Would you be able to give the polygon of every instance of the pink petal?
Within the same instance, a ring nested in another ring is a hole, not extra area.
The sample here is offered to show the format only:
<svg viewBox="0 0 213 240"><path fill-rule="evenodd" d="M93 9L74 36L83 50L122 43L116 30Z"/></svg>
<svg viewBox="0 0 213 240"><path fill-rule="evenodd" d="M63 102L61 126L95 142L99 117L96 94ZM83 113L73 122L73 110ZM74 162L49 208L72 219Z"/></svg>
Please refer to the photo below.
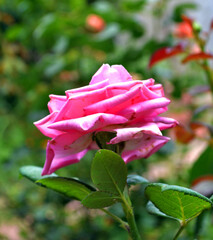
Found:
<svg viewBox="0 0 213 240"><path fill-rule="evenodd" d="M152 87L151 88L155 86L155 84L154 86L155 80L151 78L149 79L140 81L142 82L142 83L148 87ZM157 85L159 85L158 83Z"/></svg>
<svg viewBox="0 0 213 240"><path fill-rule="evenodd" d="M66 103L64 105L61 109L57 116L56 115L55 122L57 122L63 120L69 119L78 118L82 117L86 115L85 112L84 108L91 104L96 103L94 102L100 101L106 98L107 97L106 94L105 88L101 88L103 89L100 89L83 93L75 94L72 96L70 96Z"/></svg>
<svg viewBox="0 0 213 240"><path fill-rule="evenodd" d="M63 106L58 114L55 119L55 122L67 119L70 119L82 117L89 114L90 113L86 112L86 108L92 106L93 104L100 103L105 100L109 101L113 96L115 100L118 96L118 95L125 94L133 87L137 85L139 87L144 85L141 81L132 81L130 82L112 84L103 88L99 89L92 90L92 91L73 94L74 95L71 94L67 101ZM94 113L100 112L104 112L103 108L101 111L95 111ZM123 95L126 99L125 95ZM132 93L127 93L130 94Z"/></svg>
<svg viewBox="0 0 213 240"><path fill-rule="evenodd" d="M108 80L107 80L83 87L75 89L67 90L66 93L67 97L73 97L79 94L81 95L86 94L91 91L110 91L110 89L115 89L120 90L118 89L124 90L128 90L132 87L138 84L144 84L148 87L150 87L154 84L154 80L152 79L147 79L149 80L144 80L142 81L138 80L125 82L121 82L115 83L108 85Z"/></svg>
<svg viewBox="0 0 213 240"><path fill-rule="evenodd" d="M109 126L105 128L102 129L102 131L116 132L116 137L110 140L109 144L116 144L121 142L125 142L125 146L123 150L121 155L125 162L127 163L133 160L141 158L147 158L158 150L171 139L162 135L161 131L159 129L157 124L151 122L149 123L138 124L126 127L118 128L114 128L113 126Z"/></svg>
<svg viewBox="0 0 213 240"><path fill-rule="evenodd" d="M46 160L43 168L42 175L42 176L45 175L53 173L50 170L51 164L54 157L54 152L51 147L50 145L50 141L48 141L46 149Z"/></svg>
<svg viewBox="0 0 213 240"><path fill-rule="evenodd" d="M147 99L151 99L155 98L164 97L164 93L163 88L161 84L156 84L158 85L148 87L144 86L143 89L143 93L146 97Z"/></svg>
<svg viewBox="0 0 213 240"><path fill-rule="evenodd" d="M132 80L132 77L122 65L114 65L110 67L108 64L103 64L99 70L95 73L91 80L90 85L95 84L99 82L101 82L107 79L108 79L108 84L109 84L128 81Z"/></svg>
<svg viewBox="0 0 213 240"><path fill-rule="evenodd" d="M71 119L57 122L50 125L49 126L50 129L55 129L61 131L67 131L74 130L86 132L93 131L104 127L108 125L116 124L120 124L124 123L128 121L128 119L118 115L103 113L97 113L99 114L95 114L79 118Z"/></svg>
<svg viewBox="0 0 213 240"><path fill-rule="evenodd" d="M121 65L113 65L112 64L111 69L113 69L110 75L111 78L110 79L109 83L111 84L121 82L131 81L132 79L132 77L125 68Z"/></svg>
<svg viewBox="0 0 213 240"><path fill-rule="evenodd" d="M157 116L159 117L155 117L153 121L157 124L160 130L164 130L169 128L174 127L179 124L178 123L175 119L165 117L161 117Z"/></svg>
<svg viewBox="0 0 213 240"><path fill-rule="evenodd" d="M125 143L125 147L123 151L122 150L122 155L121 155L125 162L126 163L127 163L133 160L141 158L147 158L151 155L157 151L165 144L170 140L170 138L163 136L159 136L146 134L144 133L142 138L135 139L130 141L128 141Z"/></svg>
<svg viewBox="0 0 213 240"><path fill-rule="evenodd" d="M162 97L163 98L157 98L142 102L137 103L129 106L125 108L118 112L117 113L117 114L125 117L133 121L138 122L136 121L141 121L141 119L150 117L154 117L166 111L167 110L167 106L170 102L170 100L166 98Z"/></svg>
<svg viewBox="0 0 213 240"><path fill-rule="evenodd" d="M65 103L67 99L66 96L52 95L48 96L50 97L50 100L48 104L48 108L50 112L51 113L57 111L59 111Z"/></svg>
<svg viewBox="0 0 213 240"><path fill-rule="evenodd" d="M107 86L108 86L108 80L104 80L106 81L99 82L95 84L89 85L82 87L74 89L68 90L66 92L67 97L69 97L73 95L74 94L78 93L82 93L90 91L92 91L103 88Z"/></svg>
<svg viewBox="0 0 213 240"><path fill-rule="evenodd" d="M146 134L160 136L162 136L162 134L158 127L155 123L143 123L145 124L136 125L125 127L119 128L115 128L111 131L115 131L117 133L115 138L111 139L109 143L110 144L116 144L120 142L129 141L134 139L143 138L143 135Z"/></svg>
<svg viewBox="0 0 213 240"><path fill-rule="evenodd" d="M118 106L116 105L122 105L118 107L121 109L126 107L130 104L128 104L128 99L131 103L131 99L135 97L137 96L135 95L142 95L140 94L142 86L141 84L139 85L134 87L126 93L114 96L110 98L105 99L102 101L96 102L84 108L85 112L85 114L92 114L100 112L106 112L112 110L111 112L111 114L113 110L113 113L119 110L119 109L115 108ZM125 104L122 104L123 103Z"/></svg>
<svg viewBox="0 0 213 240"><path fill-rule="evenodd" d="M85 155L88 150L88 146L91 144L92 140L92 136L91 134L81 135L83 134L76 131L71 132L73 133L65 133L60 135L48 142L47 147L47 153L46 160L42 174L44 175L49 174L50 174L58 169L63 167L77 162Z"/></svg>
<svg viewBox="0 0 213 240"><path fill-rule="evenodd" d="M34 124L44 135L48 137L53 138L62 133L60 132L62 131L60 131L53 129L49 129L48 126L52 123L53 123L54 120L57 115L57 112L52 112L52 113L42 119L38 121L34 122Z"/></svg>
<svg viewBox="0 0 213 240"><path fill-rule="evenodd" d="M164 92L163 88L161 84L156 84L154 85L153 85L149 87L150 89L151 90L157 93L159 96L164 97Z"/></svg>
<svg viewBox="0 0 213 240"><path fill-rule="evenodd" d="M65 158L54 158L54 155L53 157L54 159L51 158L49 161L51 165L49 167L46 160L42 173L42 177L44 175L49 175L56 171L57 170L63 167L65 167L69 165L74 164L79 162L81 158L85 157L84 156L88 151L88 149L86 149L82 151L75 154L70 155ZM48 156L48 151L54 153L52 149L47 150L47 158Z"/></svg>
<svg viewBox="0 0 213 240"><path fill-rule="evenodd" d="M109 80L108 79L109 74L107 74L110 70L110 65L108 64L103 64L93 76L91 81L90 81L89 85L95 84L101 82L105 80Z"/></svg>

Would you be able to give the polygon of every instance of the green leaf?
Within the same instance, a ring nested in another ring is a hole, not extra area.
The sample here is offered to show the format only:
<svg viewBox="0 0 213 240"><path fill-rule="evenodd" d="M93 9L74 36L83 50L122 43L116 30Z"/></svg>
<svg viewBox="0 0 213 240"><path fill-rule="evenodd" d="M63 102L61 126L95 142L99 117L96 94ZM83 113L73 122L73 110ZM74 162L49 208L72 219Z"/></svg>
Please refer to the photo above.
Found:
<svg viewBox="0 0 213 240"><path fill-rule="evenodd" d="M91 170L91 176L94 183L97 187L99 190L110 193L116 195L120 195L124 190L125 184L126 186L127 172L127 168L122 158L117 154L109 150L106 150L102 149L97 152L93 160Z"/></svg>
<svg viewBox="0 0 213 240"><path fill-rule="evenodd" d="M36 181L41 179L50 177L57 176L54 172L53 174L46 176L41 176L41 175L43 168L35 166L24 166L20 168L19 171L21 175L34 182L36 182Z"/></svg>
<svg viewBox="0 0 213 240"><path fill-rule="evenodd" d="M95 40L98 41L104 41L114 37L119 33L120 29L120 28L119 24L115 23L109 23L103 31L97 34L96 35Z"/></svg>
<svg viewBox="0 0 213 240"><path fill-rule="evenodd" d="M52 60L52 63L51 61L50 65L47 66L44 72L44 73L47 77L51 77L55 75L61 71L65 66L65 64L66 64L64 59L60 57L57 58Z"/></svg>
<svg viewBox="0 0 213 240"><path fill-rule="evenodd" d="M137 12L142 10L142 9L144 5L145 7L147 0L142 0L144 1L138 0L123 0L125 1L121 1L122 5L122 7L125 11L130 12L130 11L133 12Z"/></svg>
<svg viewBox="0 0 213 240"><path fill-rule="evenodd" d="M189 177L190 182L191 182L197 178L201 176L208 175L213 175L213 160L212 162L213 156L213 148L210 146L208 146L200 156L197 161L196 161L192 167L190 173L190 177Z"/></svg>
<svg viewBox="0 0 213 240"><path fill-rule="evenodd" d="M37 181L36 182L36 183L42 185L40 186L46 187L62 194L70 198L74 198L78 200L82 200L83 199L89 194L93 191L95 191L95 189L89 185L78 180L73 178L57 177L47 177L49 178L44 178Z"/></svg>
<svg viewBox="0 0 213 240"><path fill-rule="evenodd" d="M63 53L67 50L69 44L69 40L68 37L64 36L60 36L57 41L53 48L53 51L56 53L62 54Z"/></svg>
<svg viewBox="0 0 213 240"><path fill-rule="evenodd" d="M192 190L182 187L177 186L158 183L153 183L146 186L145 192L148 197L159 210L165 214L172 217L177 219L183 224L198 216L202 211L206 209L211 208L212 203L209 199L202 195Z"/></svg>
<svg viewBox="0 0 213 240"><path fill-rule="evenodd" d="M152 214L162 217L166 217L172 219L180 221L177 219L167 215L159 210L151 201L149 201L146 206L147 211L151 214Z"/></svg>
<svg viewBox="0 0 213 240"><path fill-rule="evenodd" d="M127 178L127 184L130 185L143 184L147 184L149 181L143 177L139 175L133 174L132 175L128 175Z"/></svg>
<svg viewBox="0 0 213 240"><path fill-rule="evenodd" d="M43 187L46 187L62 194L70 198L74 198L80 200L84 198L90 193L95 190L93 187L85 183L74 178L67 178L59 177L55 174L54 173L50 175L46 176L41 176L42 171L43 169L39 167L33 166L25 166L20 168L20 174L30 180Z"/></svg>
<svg viewBox="0 0 213 240"><path fill-rule="evenodd" d="M108 193L98 191L90 193L88 196L85 197L81 203L85 206L89 208L97 209L111 206L112 205L117 202L117 201L119 198Z"/></svg>
<svg viewBox="0 0 213 240"><path fill-rule="evenodd" d="M188 10L195 9L197 8L197 4L193 3L182 3L184 4L177 5L174 10L173 17L174 21L179 22L183 21L182 20L182 15L184 15L187 9Z"/></svg>

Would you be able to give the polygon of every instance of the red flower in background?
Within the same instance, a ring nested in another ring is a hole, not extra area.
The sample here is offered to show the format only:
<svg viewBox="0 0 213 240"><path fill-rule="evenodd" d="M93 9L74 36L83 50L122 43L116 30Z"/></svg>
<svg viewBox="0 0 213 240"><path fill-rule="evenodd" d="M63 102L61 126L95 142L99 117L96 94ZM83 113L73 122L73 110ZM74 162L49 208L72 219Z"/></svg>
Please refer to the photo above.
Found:
<svg viewBox="0 0 213 240"><path fill-rule="evenodd" d="M183 22L180 23L176 25L175 30L174 28L174 33L173 33L175 37L180 38L192 38L193 36L193 24L192 26L193 22L192 19L189 18L185 16L182 16Z"/></svg>
<svg viewBox="0 0 213 240"><path fill-rule="evenodd" d="M89 31L96 33L101 32L105 27L105 21L99 16L94 14L90 14L90 16L89 14L86 20L86 26Z"/></svg>
<svg viewBox="0 0 213 240"><path fill-rule="evenodd" d="M191 61L198 61L210 59L213 59L213 54L210 53L205 51L205 48L206 40L202 39L199 35L199 34L202 29L200 25L190 18L186 17L187 16L182 16L183 22L177 25L176 30L175 28L174 34L176 37L188 39L189 38L193 38L194 41L182 41L178 44L172 47L164 47L159 49L153 53L150 59L149 66L149 68L153 67L155 64L161 61L169 58L183 53L187 54L182 60L183 64L187 63ZM213 28L213 20L210 25L210 30L208 34L207 32L207 38L210 33L210 32Z"/></svg>

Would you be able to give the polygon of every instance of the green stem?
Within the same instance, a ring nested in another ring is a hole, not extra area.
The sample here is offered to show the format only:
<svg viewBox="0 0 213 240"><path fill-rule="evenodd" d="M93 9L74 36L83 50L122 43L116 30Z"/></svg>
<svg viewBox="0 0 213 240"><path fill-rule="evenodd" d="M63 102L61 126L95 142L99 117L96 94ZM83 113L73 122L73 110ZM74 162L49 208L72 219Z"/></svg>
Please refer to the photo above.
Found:
<svg viewBox="0 0 213 240"><path fill-rule="evenodd" d="M122 204L124 212L125 212L126 218L128 223L127 223L112 213L105 209L99 209L104 212L110 216L116 221L119 223L120 223L121 227L126 230L129 234L131 236L132 240L141 240L141 238L136 224L134 215L133 210L131 206L131 203L129 197L128 200L123 196L125 195L120 195L122 196L121 201L122 199L123 204Z"/></svg>
<svg viewBox="0 0 213 240"><path fill-rule="evenodd" d="M183 230L185 226L186 225L181 225L178 231L174 237L173 240L179 239L178 238L179 236Z"/></svg>
<svg viewBox="0 0 213 240"><path fill-rule="evenodd" d="M135 220L135 219L133 211L129 212L130 211L127 211L126 216L129 226L129 233L132 238L132 240L141 240L141 238L139 234Z"/></svg>
<svg viewBox="0 0 213 240"><path fill-rule="evenodd" d="M197 217L195 226L194 231L194 239L199 239L200 234L202 230L204 223L204 221L205 217L204 219L206 212L207 211L204 211Z"/></svg>
<svg viewBox="0 0 213 240"><path fill-rule="evenodd" d="M124 191L124 193L121 193L119 188L117 189L121 198L122 204L123 209L126 216L126 217L128 224L128 232L132 239L133 240L141 240L141 239L135 220L135 218L133 210L131 201L129 197L129 194L127 186ZM124 146L124 145L122 142L121 144L117 144L115 151L117 154L121 155L121 152Z"/></svg>
<svg viewBox="0 0 213 240"><path fill-rule="evenodd" d="M212 92L212 96L213 94L213 75L212 75L208 61L209 60L204 60L203 63L203 68L206 75L207 80L209 84L211 92ZM195 40L196 42L199 46L202 52L205 52L205 44L202 40L201 38L200 40L199 33L195 31L194 32Z"/></svg>
<svg viewBox="0 0 213 240"><path fill-rule="evenodd" d="M209 65L207 60L204 60L204 69L206 76L207 79L211 90L213 96L213 78Z"/></svg>
<svg viewBox="0 0 213 240"><path fill-rule="evenodd" d="M129 230L128 230L130 237L131 235L132 240L141 240L141 238L137 227L133 210L131 202L127 191L126 191L122 198L123 204L122 204L124 212L125 212L126 218L129 225Z"/></svg>
<svg viewBox="0 0 213 240"><path fill-rule="evenodd" d="M109 211L105 209L99 209L104 212L110 216L116 221L121 224L120 225L120 226L127 231L129 231L129 227L128 223L127 223L115 215Z"/></svg>

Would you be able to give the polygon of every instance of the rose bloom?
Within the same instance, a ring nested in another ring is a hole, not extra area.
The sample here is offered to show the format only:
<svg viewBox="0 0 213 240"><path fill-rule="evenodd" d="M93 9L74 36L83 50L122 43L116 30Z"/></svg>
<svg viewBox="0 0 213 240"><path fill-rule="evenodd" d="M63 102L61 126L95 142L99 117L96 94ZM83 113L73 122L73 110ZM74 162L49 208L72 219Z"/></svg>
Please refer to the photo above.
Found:
<svg viewBox="0 0 213 240"><path fill-rule="evenodd" d="M170 100L165 98L163 89L161 84L155 84L153 79L143 80L132 80L131 76L123 66L119 65L110 66L105 63L94 75L88 86L83 87L66 91L66 96L50 95L50 99L48 106L50 114L39 121L35 122L36 127L45 135L52 139L47 142L46 159L42 175L50 174L58 169L77 162L91 149L99 149L94 140L94 135L100 132L108 132L115 133L115 137L110 140L108 144L117 144L122 143L124 146L121 153L123 160L127 163L133 160L141 158L146 158L154 153L171 139L162 135L161 130L175 126L177 123L174 119L157 116L166 111Z"/></svg>
<svg viewBox="0 0 213 240"><path fill-rule="evenodd" d="M104 18L102 18L99 16L94 14L90 14L90 16L89 14L86 20L86 25L87 29L95 33L101 32L105 27L105 23L103 19Z"/></svg>
<svg viewBox="0 0 213 240"><path fill-rule="evenodd" d="M193 36L193 31L192 27L189 23L184 21L185 22L182 22L176 25L175 29L174 30L174 36L178 38L192 38Z"/></svg>

